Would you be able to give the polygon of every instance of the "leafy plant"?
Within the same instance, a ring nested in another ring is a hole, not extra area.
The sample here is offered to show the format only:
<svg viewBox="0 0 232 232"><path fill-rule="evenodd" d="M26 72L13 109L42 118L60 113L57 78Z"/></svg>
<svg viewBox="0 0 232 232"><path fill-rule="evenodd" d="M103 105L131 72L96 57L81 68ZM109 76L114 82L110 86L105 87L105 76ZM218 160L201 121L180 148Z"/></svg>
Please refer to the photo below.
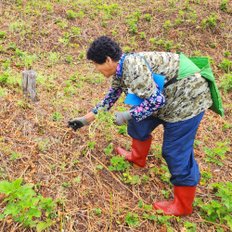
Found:
<svg viewBox="0 0 232 232"><path fill-rule="evenodd" d="M89 141L87 145L90 150L94 150L96 143L96 141Z"/></svg>
<svg viewBox="0 0 232 232"><path fill-rule="evenodd" d="M65 61L69 64L72 64L73 63L73 59L72 55L68 55L65 57Z"/></svg>
<svg viewBox="0 0 232 232"><path fill-rule="evenodd" d="M113 149L113 144L112 143L108 144L108 146L104 149L104 153L108 156L110 156L112 154L114 147Z"/></svg>
<svg viewBox="0 0 232 232"><path fill-rule="evenodd" d="M0 39L2 39L6 37L6 32L2 31L0 31Z"/></svg>
<svg viewBox="0 0 232 232"><path fill-rule="evenodd" d="M62 185L62 187L66 188L70 188L72 184L69 182L63 182Z"/></svg>
<svg viewBox="0 0 232 232"><path fill-rule="evenodd" d="M215 147L213 148L209 148L205 147L204 150L206 154L206 156L205 161L208 162L214 163L220 166L224 165L223 164L222 160L225 159L225 154L230 151L229 144L228 142L217 142Z"/></svg>
<svg viewBox="0 0 232 232"><path fill-rule="evenodd" d="M67 19L73 20L77 18L78 17L78 13L72 10L68 10L66 11Z"/></svg>
<svg viewBox="0 0 232 232"><path fill-rule="evenodd" d="M138 214L130 212L128 212L125 218L125 221L127 225L131 227L135 227L139 226L140 222Z"/></svg>
<svg viewBox="0 0 232 232"><path fill-rule="evenodd" d="M202 200L198 200L198 205L200 208L204 218L207 220L214 222L218 222L222 224L227 224L232 231L232 193L231 195L232 189L232 182L228 182L224 183L220 182L219 183L215 183L211 184L211 186L215 192L215 197L216 195L217 199L212 199L207 203L202 202Z"/></svg>
<svg viewBox="0 0 232 232"><path fill-rule="evenodd" d="M211 14L206 18L203 20L202 21L202 26L203 28L207 28L214 29L217 25L218 20L218 16L214 13Z"/></svg>
<svg viewBox="0 0 232 232"><path fill-rule="evenodd" d="M150 38L149 42L153 45L154 45L154 48L159 47L159 46L163 48L167 51L169 51L174 48L177 48L178 46L178 44L174 46L174 42L171 40L166 40L166 41L162 39Z"/></svg>
<svg viewBox="0 0 232 232"><path fill-rule="evenodd" d="M55 21L55 24L59 26L60 28L64 29L68 27L68 23L67 20L63 19L59 19Z"/></svg>
<svg viewBox="0 0 232 232"><path fill-rule="evenodd" d="M109 170L112 171L123 171L127 170L130 165L124 158L124 157L119 156L116 156L112 157L110 161L111 165L110 167L109 165Z"/></svg>
<svg viewBox="0 0 232 232"><path fill-rule="evenodd" d="M120 125L122 126L118 126L118 133L124 135L128 134L127 133L127 125Z"/></svg>
<svg viewBox="0 0 232 232"><path fill-rule="evenodd" d="M52 120L55 121L60 121L62 118L62 114L59 112L54 112L52 115Z"/></svg>
<svg viewBox="0 0 232 232"><path fill-rule="evenodd" d="M221 63L220 62L219 66L223 71L227 73L232 72L232 61L228 59L223 59Z"/></svg>
<svg viewBox="0 0 232 232"><path fill-rule="evenodd" d="M146 37L146 36L145 32L140 32L139 35L140 33L140 38L143 39L147 38Z"/></svg>
<svg viewBox="0 0 232 232"><path fill-rule="evenodd" d="M171 227L170 218L171 220L172 216L160 215L158 215L156 219L157 222L162 225L166 225L168 228Z"/></svg>
<svg viewBox="0 0 232 232"><path fill-rule="evenodd" d="M228 51L225 51L223 55L226 57L230 57L231 56L231 52L227 50Z"/></svg>
<svg viewBox="0 0 232 232"><path fill-rule="evenodd" d="M104 17L102 18L106 19L110 19L114 17L112 16L116 16L120 11L120 9L119 5L114 3L115 4L101 4L103 3L97 5L97 9L98 9L104 13Z"/></svg>
<svg viewBox="0 0 232 232"><path fill-rule="evenodd" d="M114 117L108 112L103 109L102 109L98 111L97 118L98 119L96 123L96 127L101 130L101 133L105 135L104 136L106 141L111 142L112 140L112 131L113 131L115 127L114 122ZM93 133L92 130L91 133ZM94 135L89 135L92 136Z"/></svg>
<svg viewBox="0 0 232 232"><path fill-rule="evenodd" d="M212 173L208 171L202 171L201 174L201 180L200 181L202 185L205 185L212 177Z"/></svg>
<svg viewBox="0 0 232 232"><path fill-rule="evenodd" d="M127 21L126 21L129 27L129 32L132 34L136 34L138 31L138 27L137 25L141 15L140 11L135 11L135 12L127 17Z"/></svg>
<svg viewBox="0 0 232 232"><path fill-rule="evenodd" d="M4 219L5 218L10 217L16 222L22 223L25 227L36 228L38 232L50 227L53 223L52 219L54 218L55 214L56 205L54 201L50 198L45 198L38 194L33 190L33 185L29 184L22 185L22 179L17 179L11 182L5 181L0 181L0 193L5 195L4 201L5 205L1 210L0 219Z"/></svg>
<svg viewBox="0 0 232 232"><path fill-rule="evenodd" d="M11 22L9 26L9 30L12 32L21 32L25 31L25 30L27 27L27 22L26 22L22 20L18 20L14 22Z"/></svg>
<svg viewBox="0 0 232 232"><path fill-rule="evenodd" d="M81 28L79 27L71 27L71 31L74 36L79 36L81 33Z"/></svg>
<svg viewBox="0 0 232 232"><path fill-rule="evenodd" d="M148 14L144 14L144 19L149 22L150 22L152 18L151 14L147 13Z"/></svg>
<svg viewBox="0 0 232 232"><path fill-rule="evenodd" d="M20 153L16 152L12 152L10 156L10 160L16 160L22 157L23 155Z"/></svg>
<svg viewBox="0 0 232 232"><path fill-rule="evenodd" d="M0 86L0 97L3 97L7 95L7 89L3 88Z"/></svg>
<svg viewBox="0 0 232 232"><path fill-rule="evenodd" d="M141 177L140 179L139 175L132 175L128 172L124 172L126 173L123 173L123 181L128 184L134 185L142 183L141 182Z"/></svg>
<svg viewBox="0 0 232 232"><path fill-rule="evenodd" d="M50 61L50 65L52 66L58 62L60 58L60 54L56 52L50 52L48 56L48 60Z"/></svg>
<svg viewBox="0 0 232 232"><path fill-rule="evenodd" d="M228 73L230 74L226 74L221 78L220 87L221 88L227 93L227 92L231 92L232 90L232 73Z"/></svg>
<svg viewBox="0 0 232 232"><path fill-rule="evenodd" d="M101 216L102 214L102 210L99 208L95 208L94 207L93 212L96 216Z"/></svg>
<svg viewBox="0 0 232 232"><path fill-rule="evenodd" d="M184 224L184 228L185 228L187 232L196 232L197 231L196 228L196 224L188 221L185 221Z"/></svg>
<svg viewBox="0 0 232 232"><path fill-rule="evenodd" d="M228 4L229 0L222 0L220 4L220 10L225 11L223 12L227 12L228 8Z"/></svg>
<svg viewBox="0 0 232 232"><path fill-rule="evenodd" d="M167 190L163 190L165 189L161 190L161 192L164 197L164 198L168 199L170 196L170 192Z"/></svg>
<svg viewBox="0 0 232 232"><path fill-rule="evenodd" d="M172 24L170 20L166 20L163 25L163 28L166 30L170 29L172 26Z"/></svg>
<svg viewBox="0 0 232 232"><path fill-rule="evenodd" d="M7 72L2 72L4 73L0 73L0 85L2 86L6 85L9 77L9 73Z"/></svg>

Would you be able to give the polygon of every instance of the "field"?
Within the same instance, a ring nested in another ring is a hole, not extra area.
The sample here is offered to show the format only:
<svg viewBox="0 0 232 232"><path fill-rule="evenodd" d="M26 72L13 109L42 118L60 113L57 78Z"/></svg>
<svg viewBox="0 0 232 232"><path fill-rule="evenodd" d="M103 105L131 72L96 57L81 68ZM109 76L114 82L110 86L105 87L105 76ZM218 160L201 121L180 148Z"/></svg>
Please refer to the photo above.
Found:
<svg viewBox="0 0 232 232"><path fill-rule="evenodd" d="M161 0L157 1L147 0L124 1L120 0L0 0L0 172L0 231L9 232L37 231L88 232L102 231L123 232L179 231L183 232L206 231L232 231L232 96L232 2L228 0ZM153 141L146 168L138 169L116 155L113 149L119 144L130 150L130 139L127 134L125 125L119 127L113 124L114 112L128 109L123 103L123 97L107 114L100 113L95 121L88 126L74 132L66 126L69 119L86 114L103 98L110 86L110 80L95 72L93 65L86 58L86 49L95 38L102 35L107 35L119 42L125 52L150 51L154 50L161 51L182 52L189 56L209 56L223 101L225 116L221 117L208 109L200 126L195 143L195 155L200 167L202 176L197 191L193 215L181 218L165 216L152 210L152 203L157 200L172 197L172 187L169 181L169 172L161 154L162 136L163 130L161 126L153 132ZM33 69L37 74L37 89L38 100L34 102L24 97L22 91L22 70Z"/></svg>

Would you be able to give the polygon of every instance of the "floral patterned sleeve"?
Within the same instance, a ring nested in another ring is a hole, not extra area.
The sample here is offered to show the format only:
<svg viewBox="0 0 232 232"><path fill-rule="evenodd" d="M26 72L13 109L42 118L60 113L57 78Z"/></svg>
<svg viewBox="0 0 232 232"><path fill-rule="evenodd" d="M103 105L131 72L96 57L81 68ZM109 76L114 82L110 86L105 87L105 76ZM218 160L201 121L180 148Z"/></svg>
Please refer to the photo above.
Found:
<svg viewBox="0 0 232 232"><path fill-rule="evenodd" d="M95 114L99 113L98 112L98 110L103 109L108 111L114 104L118 99L120 96L122 92L122 88L120 87L116 87L118 88L111 87L108 92L104 99L92 109L92 112Z"/></svg>
<svg viewBox="0 0 232 232"><path fill-rule="evenodd" d="M137 121L140 121L148 117L154 113L157 110L162 107L165 103L165 98L162 94L160 90L157 88L153 94L148 98L144 99L144 100L140 105L136 106L134 106L130 109L130 113L133 118Z"/></svg>

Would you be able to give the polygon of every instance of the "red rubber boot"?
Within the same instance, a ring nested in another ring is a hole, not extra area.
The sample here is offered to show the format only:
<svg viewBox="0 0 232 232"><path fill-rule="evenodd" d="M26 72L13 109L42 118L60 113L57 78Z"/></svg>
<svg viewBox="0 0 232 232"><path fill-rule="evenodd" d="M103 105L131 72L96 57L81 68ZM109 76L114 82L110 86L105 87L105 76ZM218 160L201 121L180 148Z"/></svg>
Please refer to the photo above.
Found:
<svg viewBox="0 0 232 232"><path fill-rule="evenodd" d="M120 147L118 147L116 148L116 152L120 155L125 157L125 159L139 166L140 167L145 167L146 163L146 158L150 149L152 138L152 136L150 136L147 140L143 141L138 140L136 139L132 139L132 148L131 152L129 152Z"/></svg>
<svg viewBox="0 0 232 232"><path fill-rule="evenodd" d="M196 188L196 186L174 186L174 200L172 201L163 201L154 203L153 206L156 210L161 210L163 211L165 215L184 216L188 215L192 213L192 204L194 200Z"/></svg>

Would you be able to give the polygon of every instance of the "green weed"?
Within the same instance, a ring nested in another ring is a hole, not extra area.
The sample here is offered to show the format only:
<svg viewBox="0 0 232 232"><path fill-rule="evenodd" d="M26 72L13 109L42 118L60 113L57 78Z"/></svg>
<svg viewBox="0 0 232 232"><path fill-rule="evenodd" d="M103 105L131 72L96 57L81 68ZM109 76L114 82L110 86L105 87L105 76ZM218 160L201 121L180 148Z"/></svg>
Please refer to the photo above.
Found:
<svg viewBox="0 0 232 232"><path fill-rule="evenodd" d="M9 76L9 72L2 72L4 73L0 73L0 84L1 86L5 86L7 84L10 74Z"/></svg>
<svg viewBox="0 0 232 232"><path fill-rule="evenodd" d="M6 36L6 32L4 31L0 31L0 39L4 39Z"/></svg>
<svg viewBox="0 0 232 232"><path fill-rule="evenodd" d="M151 21L152 17L152 15L148 13L147 14L143 14L145 15L143 16L146 21L149 22Z"/></svg>
<svg viewBox="0 0 232 232"><path fill-rule="evenodd" d="M228 4L229 0L222 0L220 4L220 10L225 11L223 12L227 12L228 8Z"/></svg>
<svg viewBox="0 0 232 232"><path fill-rule="evenodd" d="M26 29L28 26L27 22L26 22L22 20L17 20L17 21L10 23L9 27L9 31L14 32L21 32L21 33L26 30Z"/></svg>
<svg viewBox="0 0 232 232"><path fill-rule="evenodd" d="M98 128L104 136L106 141L111 142L113 137L113 132L115 127L114 123L114 119L113 115L110 114L110 112L103 110L105 109L101 109L97 112L99 113L95 116L97 117L96 124L95 124L97 129ZM95 132L90 130L91 133L93 133ZM89 136L94 136L92 135L91 135Z"/></svg>
<svg viewBox="0 0 232 232"><path fill-rule="evenodd" d="M228 51L225 51L223 55L225 56L223 57L230 57L232 55L230 51L226 50Z"/></svg>
<svg viewBox="0 0 232 232"><path fill-rule="evenodd" d="M143 32L138 33L140 34L140 38L142 39L146 39L146 34L147 33Z"/></svg>
<svg viewBox="0 0 232 232"><path fill-rule="evenodd" d="M69 188L73 185L69 182L63 182L62 185L62 187L67 188Z"/></svg>
<svg viewBox="0 0 232 232"><path fill-rule="evenodd" d="M67 28L68 27L68 23L67 20L63 19L57 19L55 22L56 25L63 29Z"/></svg>
<svg viewBox="0 0 232 232"><path fill-rule="evenodd" d="M17 104L17 106L23 109L30 109L31 107L31 106L30 102L26 99L21 99L23 100L18 100L16 104Z"/></svg>
<svg viewBox="0 0 232 232"><path fill-rule="evenodd" d="M128 172L124 172L126 173L123 173L123 182L124 182L131 185L137 185L141 183L141 179L139 175L132 175Z"/></svg>
<svg viewBox="0 0 232 232"><path fill-rule="evenodd" d="M202 27L205 28L213 29L216 28L218 21L218 16L214 13L211 14L206 18L202 20Z"/></svg>
<svg viewBox="0 0 232 232"><path fill-rule="evenodd" d="M89 141L87 145L88 147L88 149L93 150L94 150L96 143L96 141Z"/></svg>
<svg viewBox="0 0 232 232"><path fill-rule="evenodd" d="M205 161L207 162L214 163L220 166L224 165L223 164L222 160L226 159L225 158L226 153L230 151L229 143L227 142L217 142L215 147L213 148L209 148L205 147L204 149L205 155L206 153Z"/></svg>
<svg viewBox="0 0 232 232"><path fill-rule="evenodd" d="M81 28L79 27L75 27L77 26L73 27L75 26L71 27L71 31L72 35L77 36L79 36L81 33Z"/></svg>
<svg viewBox="0 0 232 232"><path fill-rule="evenodd" d="M161 190L161 192L165 199L169 199L170 195L170 192L167 190Z"/></svg>
<svg viewBox="0 0 232 232"><path fill-rule="evenodd" d="M200 181L201 185L205 185L210 181L208 180L212 179L212 173L209 171L202 171L201 173L201 177Z"/></svg>
<svg viewBox="0 0 232 232"><path fill-rule="evenodd" d="M63 117L61 113L59 112L54 112L52 115L52 120L55 121L60 121Z"/></svg>
<svg viewBox="0 0 232 232"><path fill-rule="evenodd" d="M226 59L227 58L223 59L219 65L219 66L223 71L227 73L232 72L232 60Z"/></svg>
<svg viewBox="0 0 232 232"><path fill-rule="evenodd" d="M179 45L178 44L174 45L174 42L171 40L166 40L166 41L162 39L150 38L149 42L154 46L154 49L160 47L164 48L166 51L170 51L171 49L178 48Z"/></svg>
<svg viewBox="0 0 232 232"><path fill-rule="evenodd" d="M102 210L99 208L95 208L94 207L93 212L96 216L101 216L102 214Z"/></svg>
<svg viewBox="0 0 232 232"><path fill-rule="evenodd" d="M97 9L104 12L104 17L102 17L106 20L107 19L112 19L114 15L115 16L118 15L120 12L120 8L118 4L99 4L96 9Z"/></svg>
<svg viewBox="0 0 232 232"><path fill-rule="evenodd" d="M48 56L49 64L50 62L49 66L53 66L58 63L58 62L60 58L60 54L57 52L49 52Z"/></svg>
<svg viewBox="0 0 232 232"><path fill-rule="evenodd" d="M73 62L73 56L71 55L67 55L65 58L65 62L69 63L67 64L72 64Z"/></svg>
<svg viewBox="0 0 232 232"><path fill-rule="evenodd" d="M78 17L78 13L72 10L68 10L66 11L67 19L73 20L77 18Z"/></svg>
<svg viewBox="0 0 232 232"><path fill-rule="evenodd" d="M1 210L0 218L3 219L9 216L16 222L22 223L26 227L35 228L39 232L48 228L54 223L52 219L54 218L55 214L56 205L54 201L50 198L45 198L38 194L33 190L33 185L29 184L22 185L22 179L17 179L11 182L5 181L0 181L0 193L6 194L4 201L6 205Z"/></svg>
<svg viewBox="0 0 232 232"><path fill-rule="evenodd" d="M128 134L127 133L127 125L120 125L122 126L118 126L118 133L124 135Z"/></svg>
<svg viewBox="0 0 232 232"><path fill-rule="evenodd" d="M110 156L112 154L114 147L113 149L113 144L112 143L108 144L108 146L104 149L104 153L108 156Z"/></svg>
<svg viewBox="0 0 232 232"><path fill-rule="evenodd" d="M223 126L222 127L223 132L224 131L228 130L232 128L232 124L228 122L224 122ZM232 88L231 87L231 89L232 89Z"/></svg>
<svg viewBox="0 0 232 232"><path fill-rule="evenodd" d="M81 178L82 177L78 176L74 178L73 181L75 184L80 184L81 182Z"/></svg>
<svg viewBox="0 0 232 232"><path fill-rule="evenodd" d="M197 231L196 228L196 224L188 221L185 221L184 223L184 227L186 230L186 232L196 232Z"/></svg>
<svg viewBox="0 0 232 232"><path fill-rule="evenodd" d="M22 158L23 155L20 153L16 152L12 152L10 155L10 160L13 160L11 161L16 160Z"/></svg>
<svg viewBox="0 0 232 232"><path fill-rule="evenodd" d="M0 97L5 97L6 96L8 92L6 88L2 88L0 85Z"/></svg>
<svg viewBox="0 0 232 232"><path fill-rule="evenodd" d="M127 17L127 18L126 22L129 28L129 32L132 34L136 34L138 31L138 25L137 25L139 20L141 16L141 12L139 11L135 11L135 12L128 16Z"/></svg>
<svg viewBox="0 0 232 232"><path fill-rule="evenodd" d="M232 90L232 73L228 73L230 74L225 74L221 79L220 86L219 84L220 88L222 88L225 93L231 92Z"/></svg>
<svg viewBox="0 0 232 232"><path fill-rule="evenodd" d="M166 30L170 29L172 26L171 20L166 20L163 25L163 28Z"/></svg>
<svg viewBox="0 0 232 232"><path fill-rule="evenodd" d="M132 227L136 227L140 225L140 222L138 214L130 212L128 212L125 217L125 222L128 226Z"/></svg>
<svg viewBox="0 0 232 232"><path fill-rule="evenodd" d="M110 161L111 165L109 166L109 170L112 171L126 171L130 166L129 162L127 162L124 158L124 157L119 156L116 156L112 157Z"/></svg>
<svg viewBox="0 0 232 232"><path fill-rule="evenodd" d="M200 199L198 199L198 205L200 208L203 218L209 221L216 222L222 224L226 224L232 231L232 193L232 184L231 182L221 183L223 182L219 183L215 183L211 184L211 186L215 192L216 199L210 199L209 203L205 203Z"/></svg>

